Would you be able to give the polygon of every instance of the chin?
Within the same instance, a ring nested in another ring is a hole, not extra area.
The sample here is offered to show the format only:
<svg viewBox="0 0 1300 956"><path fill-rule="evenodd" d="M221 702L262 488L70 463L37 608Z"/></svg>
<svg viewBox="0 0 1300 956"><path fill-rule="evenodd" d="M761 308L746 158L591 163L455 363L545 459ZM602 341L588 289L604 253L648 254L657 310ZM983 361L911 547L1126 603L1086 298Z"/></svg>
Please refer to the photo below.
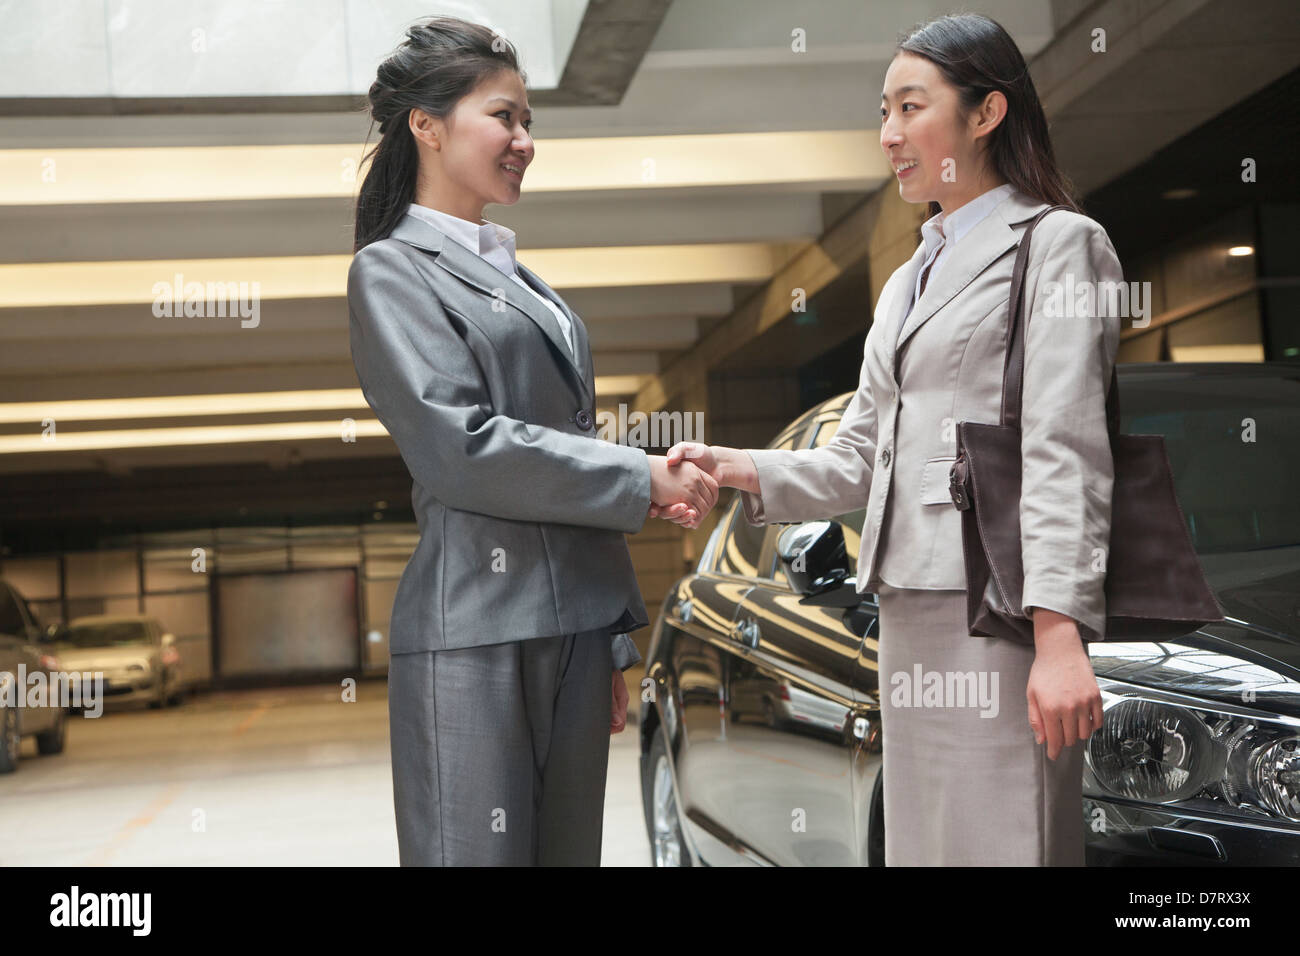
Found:
<svg viewBox="0 0 1300 956"><path fill-rule="evenodd" d="M929 197L933 194L926 190L921 184L915 183L909 183L905 184L901 184L900 194L904 201L914 204L925 204L933 200Z"/></svg>

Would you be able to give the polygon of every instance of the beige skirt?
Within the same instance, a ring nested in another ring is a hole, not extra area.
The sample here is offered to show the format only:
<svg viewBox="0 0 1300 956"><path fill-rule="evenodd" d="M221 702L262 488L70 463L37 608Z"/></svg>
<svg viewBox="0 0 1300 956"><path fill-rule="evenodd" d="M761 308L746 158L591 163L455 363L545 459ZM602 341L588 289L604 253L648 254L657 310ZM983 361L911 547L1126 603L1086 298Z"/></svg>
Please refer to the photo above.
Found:
<svg viewBox="0 0 1300 956"><path fill-rule="evenodd" d="M1036 744L1028 718L1027 681L1035 649L1008 640L970 636L966 630L965 591L905 589L880 584L879 674L882 711L885 844L886 866L1084 866L1084 826L1082 804L1083 742L1064 747L1054 762L1047 758L1047 743Z"/></svg>

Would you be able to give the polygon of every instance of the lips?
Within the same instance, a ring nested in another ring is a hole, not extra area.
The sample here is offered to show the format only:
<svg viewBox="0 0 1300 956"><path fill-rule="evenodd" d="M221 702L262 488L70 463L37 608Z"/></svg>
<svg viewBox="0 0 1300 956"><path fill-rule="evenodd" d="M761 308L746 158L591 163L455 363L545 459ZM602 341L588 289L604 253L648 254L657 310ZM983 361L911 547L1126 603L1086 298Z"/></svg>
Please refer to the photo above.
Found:
<svg viewBox="0 0 1300 956"><path fill-rule="evenodd" d="M918 161L908 159L894 165L896 174L901 175L918 165Z"/></svg>
<svg viewBox="0 0 1300 956"><path fill-rule="evenodd" d="M523 164L519 163L504 163L499 165L499 168L503 169L507 174L522 180L524 168Z"/></svg>

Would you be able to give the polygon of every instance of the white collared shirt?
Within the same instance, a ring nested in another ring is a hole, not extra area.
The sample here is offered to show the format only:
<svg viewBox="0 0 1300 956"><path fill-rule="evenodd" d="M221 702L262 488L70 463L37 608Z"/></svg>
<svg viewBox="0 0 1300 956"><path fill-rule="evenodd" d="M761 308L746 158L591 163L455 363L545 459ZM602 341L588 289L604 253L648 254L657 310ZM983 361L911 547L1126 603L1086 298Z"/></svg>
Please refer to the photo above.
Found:
<svg viewBox="0 0 1300 956"><path fill-rule="evenodd" d="M921 229L926 252L926 259L918 273L915 281L912 300L907 312L908 317L920 296L921 278L927 266L931 268L925 285L930 286L953 246L1005 198L1016 190L1012 183L1005 183L986 191L950 213L941 212L923 223Z"/></svg>
<svg viewBox="0 0 1300 956"><path fill-rule="evenodd" d="M516 234L508 228L488 221L477 224L423 205L410 203L408 213L425 220L472 253L478 256L507 276L548 308L555 317L571 353L575 356L572 333L572 322L558 305L532 288L518 273L516 257Z"/></svg>

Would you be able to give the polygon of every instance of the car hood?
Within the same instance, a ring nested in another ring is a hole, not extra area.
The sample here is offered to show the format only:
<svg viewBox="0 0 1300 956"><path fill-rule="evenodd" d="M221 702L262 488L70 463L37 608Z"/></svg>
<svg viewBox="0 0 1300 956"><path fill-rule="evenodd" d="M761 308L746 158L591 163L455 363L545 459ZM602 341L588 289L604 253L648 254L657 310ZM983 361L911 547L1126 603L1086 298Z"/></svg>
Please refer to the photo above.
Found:
<svg viewBox="0 0 1300 956"><path fill-rule="evenodd" d="M1097 675L1244 706L1255 706L1300 717L1300 546L1216 555L1200 555L1201 565L1225 612L1225 620L1202 628L1180 639L1151 642L1106 642L1089 648Z"/></svg>
<svg viewBox="0 0 1300 956"><path fill-rule="evenodd" d="M57 649L57 654L62 670L89 670L112 669L136 663L148 666L153 649L146 645L101 647L85 647L60 644Z"/></svg>

